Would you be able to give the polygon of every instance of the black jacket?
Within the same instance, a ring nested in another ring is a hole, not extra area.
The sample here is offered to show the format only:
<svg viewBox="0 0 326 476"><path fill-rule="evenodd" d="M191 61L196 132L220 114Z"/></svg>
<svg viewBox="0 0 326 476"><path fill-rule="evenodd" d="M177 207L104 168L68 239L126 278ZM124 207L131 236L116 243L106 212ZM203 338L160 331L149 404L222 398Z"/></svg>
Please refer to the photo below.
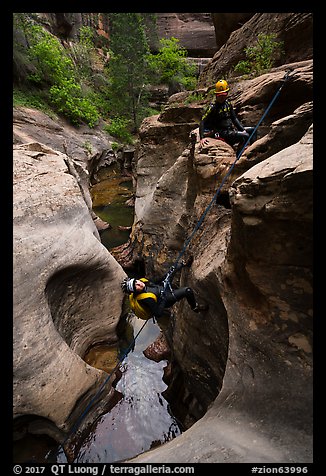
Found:
<svg viewBox="0 0 326 476"><path fill-rule="evenodd" d="M153 316L159 317L162 316L167 301L170 293L169 286L166 290L163 297L162 295L164 287L163 282L167 274L157 279L150 281L149 279L145 288L141 293L153 293L157 298L156 302L152 297L148 297L141 300L142 305L146 306ZM170 283L172 283L173 278L176 272L177 272L183 267L183 263L179 263L176 268L173 272L170 277Z"/></svg>
<svg viewBox="0 0 326 476"><path fill-rule="evenodd" d="M141 300L142 305L144 305L150 312L154 316L158 317L163 314L165 301L166 300L162 299L163 285L156 284L150 281L146 285L146 286L142 293L152 293L158 298L156 302L151 296Z"/></svg>
<svg viewBox="0 0 326 476"><path fill-rule="evenodd" d="M204 131L207 130L218 132L223 138L223 133L227 133L231 130L239 130L243 132L244 128L240 121L237 117L232 105L227 98L223 103L214 102L209 105L205 111L202 117L199 128L200 138L202 139L204 136Z"/></svg>

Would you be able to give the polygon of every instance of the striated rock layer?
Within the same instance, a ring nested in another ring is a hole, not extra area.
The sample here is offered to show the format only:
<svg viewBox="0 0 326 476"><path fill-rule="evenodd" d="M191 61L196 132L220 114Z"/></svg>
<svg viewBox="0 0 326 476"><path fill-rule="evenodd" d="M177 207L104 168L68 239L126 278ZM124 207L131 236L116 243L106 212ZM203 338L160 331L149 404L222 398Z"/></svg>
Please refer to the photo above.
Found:
<svg viewBox="0 0 326 476"><path fill-rule="evenodd" d="M169 327L160 341L147 352L156 361L163 355L170 360L164 377L168 387L165 393L174 413L188 430L172 441L132 460L136 462L184 463L207 462L312 462L312 108L311 13L285 14L254 14L243 28L232 32L227 43L217 53L203 74L200 85L207 88L243 56L243 48L249 44L250 37L269 25L287 45L286 57L295 73L259 131L258 141L248 148L225 183L224 188L187 249L195 257L191 268L182 272L179 284L192 286L200 301L210 305L207 312L194 315L184 301L174 306ZM76 416L104 379L103 373L88 366L81 358L88 346L96 340L115 340L116 323L121 312L122 295L118 284L124 272L100 244L97 231L90 217L90 204L84 182L77 179L85 160L74 161L42 144L14 146L14 244L14 416L34 415L52 422L61 430L71 427L75 408ZM205 149L199 149L197 127L205 100L179 105L177 94L161 114L145 120L140 131L140 143L137 149L135 218L130 246L125 249L126 256L146 263L147 274L165 271L173 262L235 159L234 150L226 144L211 139ZM266 108L289 65L283 65L258 78L230 80L231 95L245 125L254 125ZM15 131L16 142L27 142L32 135L18 114ZM74 150L86 155L90 145L96 147L97 138L88 136L84 148L78 139ZM62 153L61 127L54 133ZM32 127L42 135L38 127L36 120Z"/></svg>
<svg viewBox="0 0 326 476"><path fill-rule="evenodd" d="M174 37L179 39L181 46L187 49L189 57L212 57L216 51L216 45L215 30L211 13L192 13L156 13L157 19L156 18L157 34L158 38L169 38ZM155 44L151 47L157 50L159 45Z"/></svg>

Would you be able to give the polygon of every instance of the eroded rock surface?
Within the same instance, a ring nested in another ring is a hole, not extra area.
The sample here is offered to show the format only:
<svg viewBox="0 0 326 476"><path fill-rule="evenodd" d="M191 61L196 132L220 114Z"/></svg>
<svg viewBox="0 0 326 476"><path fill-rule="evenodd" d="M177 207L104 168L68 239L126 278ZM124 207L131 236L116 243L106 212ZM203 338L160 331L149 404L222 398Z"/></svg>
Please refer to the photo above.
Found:
<svg viewBox="0 0 326 476"><path fill-rule="evenodd" d="M232 216L217 206L205 220L205 225L191 249L195 259L189 272L183 274L181 282L190 286L210 306L207 312L196 315L190 311L185 303L178 304L172 333L174 374L169 368L169 389L165 394L181 392L179 383L181 375L188 384L174 408L188 423L202 410L208 405L208 412L184 433L171 442L131 460L138 463L253 462L312 462L312 306L312 127L306 135L298 142L251 168L230 185ZM207 400L215 391L218 395L210 405Z"/></svg>
<svg viewBox="0 0 326 476"><path fill-rule="evenodd" d="M174 37L179 39L181 46L187 49L189 56L200 57L198 56L211 57L215 53L216 49L215 31L211 14L209 13L157 13L157 20L156 20L158 36L160 38L169 38Z"/></svg>
<svg viewBox="0 0 326 476"><path fill-rule="evenodd" d="M207 66L199 84L201 93L207 93L213 83L243 56L243 49L267 23L287 45L286 58L292 64L277 67L267 74L251 79L233 79L230 95L245 125L255 125L283 80L287 67L292 66L294 73L260 130L258 141L248 148L236 165L224 188L188 248L195 259L190 269L183 269L179 283L193 288L200 301L210 305L206 313L194 314L183 301L174 306L170 327L164 335L164 347L158 341L148 351L149 358L160 359L163 355L170 360L164 374L168 387L164 395L173 402L172 412L182 419L188 430L172 441L131 461L136 462L180 463L215 462L312 462L312 280L311 276L312 170L312 116L312 18L310 13L280 14L253 14L248 24L235 31ZM15 411L17 415L35 414L50 420L63 429L78 397L87 398L103 380L103 374L84 363L80 356L93 339L115 338L115 328L122 301L119 284L123 271L100 245L96 228L89 218L90 205L81 192L87 189L77 179L89 150L97 142L87 135L84 144L71 128L71 144L79 144L67 152L79 157L75 162L61 156L64 132L60 125L35 120L29 133L23 116L15 116L14 141L21 144L36 139L50 147L56 141L55 151L43 146L19 146L15 152L15 188L20 197L14 208L15 244ZM130 242L123 249L126 261L144 260L148 274L165 271L173 262L235 158L234 149L213 139L204 150L199 148L196 131L205 101L179 106L172 96L167 107L160 115L145 119L141 128L136 167L137 183L134 224ZM99 162L109 159L108 148L99 144Z"/></svg>
<svg viewBox="0 0 326 476"><path fill-rule="evenodd" d="M294 62L308 60L313 57L312 41L313 35L313 13L303 13L256 13L239 28L233 31L226 42L220 47L211 60L204 68L200 77L199 83L199 87L210 86L219 79L226 76L234 67L239 61L247 59L244 50L249 46L257 45L257 34L264 32L275 35L276 40L284 42L284 54L280 55L275 64L277 66Z"/></svg>
<svg viewBox="0 0 326 476"><path fill-rule="evenodd" d="M142 153L136 169L141 175L137 181L135 221L131 240L136 256L144 256L148 276L160 274L172 264L209 204L211 208L186 249L194 258L191 268L183 270L178 285L192 287L201 302L208 304L209 310L195 315L183 301L174 306L169 329L165 333L171 352L165 376L168 387L163 394L171 404L172 413L189 429L170 443L135 458L134 462L312 462L312 170L312 62L308 60L293 65L293 80L287 84L287 96L283 95L284 104L279 102L256 143L249 147L228 174L235 159L235 151L227 144L211 138L203 149L198 143L198 129L193 128L183 151L177 155L178 151L164 133L172 128L174 114L179 128L178 97L171 97L169 105L153 123L145 121L140 147ZM241 82L234 93L234 102L243 105L243 121L247 124L250 113L259 118L284 77L286 65L254 79ZM155 176L155 180L144 183L142 173L145 164ZM152 145L159 136L160 154L166 160L157 162ZM199 109L192 105L192 111L185 112L184 105L179 111L182 116L193 118ZM221 182L225 183L215 203L210 202ZM306 90L303 95L291 94L291 87L293 91Z"/></svg>
<svg viewBox="0 0 326 476"><path fill-rule="evenodd" d="M14 279L13 283L14 297L14 417L26 415L43 418L55 424L58 428L66 430L72 422L67 421L78 400L93 394L104 379L106 374L88 365L81 359L88 347L96 341L113 341L117 339L115 331L121 312L122 294L119 283L126 274L100 242L97 231L76 179L69 172L65 155L37 142L14 146L14 208L13 212L14 262Z"/></svg>

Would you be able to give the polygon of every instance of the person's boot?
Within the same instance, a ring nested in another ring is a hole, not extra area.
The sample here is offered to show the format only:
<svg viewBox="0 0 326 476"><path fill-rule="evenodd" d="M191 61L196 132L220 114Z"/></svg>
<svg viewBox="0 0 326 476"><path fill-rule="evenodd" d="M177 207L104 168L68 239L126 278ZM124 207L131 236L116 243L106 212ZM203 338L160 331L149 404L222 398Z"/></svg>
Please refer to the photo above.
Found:
<svg viewBox="0 0 326 476"><path fill-rule="evenodd" d="M208 305L206 304L199 304L197 303L195 307L195 308L191 309L196 313L200 313L199 312L208 310Z"/></svg>

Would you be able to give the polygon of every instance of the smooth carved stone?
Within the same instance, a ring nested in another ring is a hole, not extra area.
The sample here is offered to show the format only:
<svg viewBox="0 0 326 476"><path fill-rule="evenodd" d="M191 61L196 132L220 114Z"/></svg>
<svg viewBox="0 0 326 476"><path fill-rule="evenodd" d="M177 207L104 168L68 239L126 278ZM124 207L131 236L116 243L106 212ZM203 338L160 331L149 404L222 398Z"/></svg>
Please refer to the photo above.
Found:
<svg viewBox="0 0 326 476"><path fill-rule="evenodd" d="M22 145L14 146L14 183L13 232L14 243L13 316L14 416L32 415L50 420L59 428L67 429L74 421L66 421L77 403L83 395L84 405L106 376L103 372L87 365L82 358L86 350L91 344L101 340L113 341L117 339L115 331L121 312L122 294L119 283L126 274L100 242L97 231L77 180L69 172L65 155L38 142Z"/></svg>

